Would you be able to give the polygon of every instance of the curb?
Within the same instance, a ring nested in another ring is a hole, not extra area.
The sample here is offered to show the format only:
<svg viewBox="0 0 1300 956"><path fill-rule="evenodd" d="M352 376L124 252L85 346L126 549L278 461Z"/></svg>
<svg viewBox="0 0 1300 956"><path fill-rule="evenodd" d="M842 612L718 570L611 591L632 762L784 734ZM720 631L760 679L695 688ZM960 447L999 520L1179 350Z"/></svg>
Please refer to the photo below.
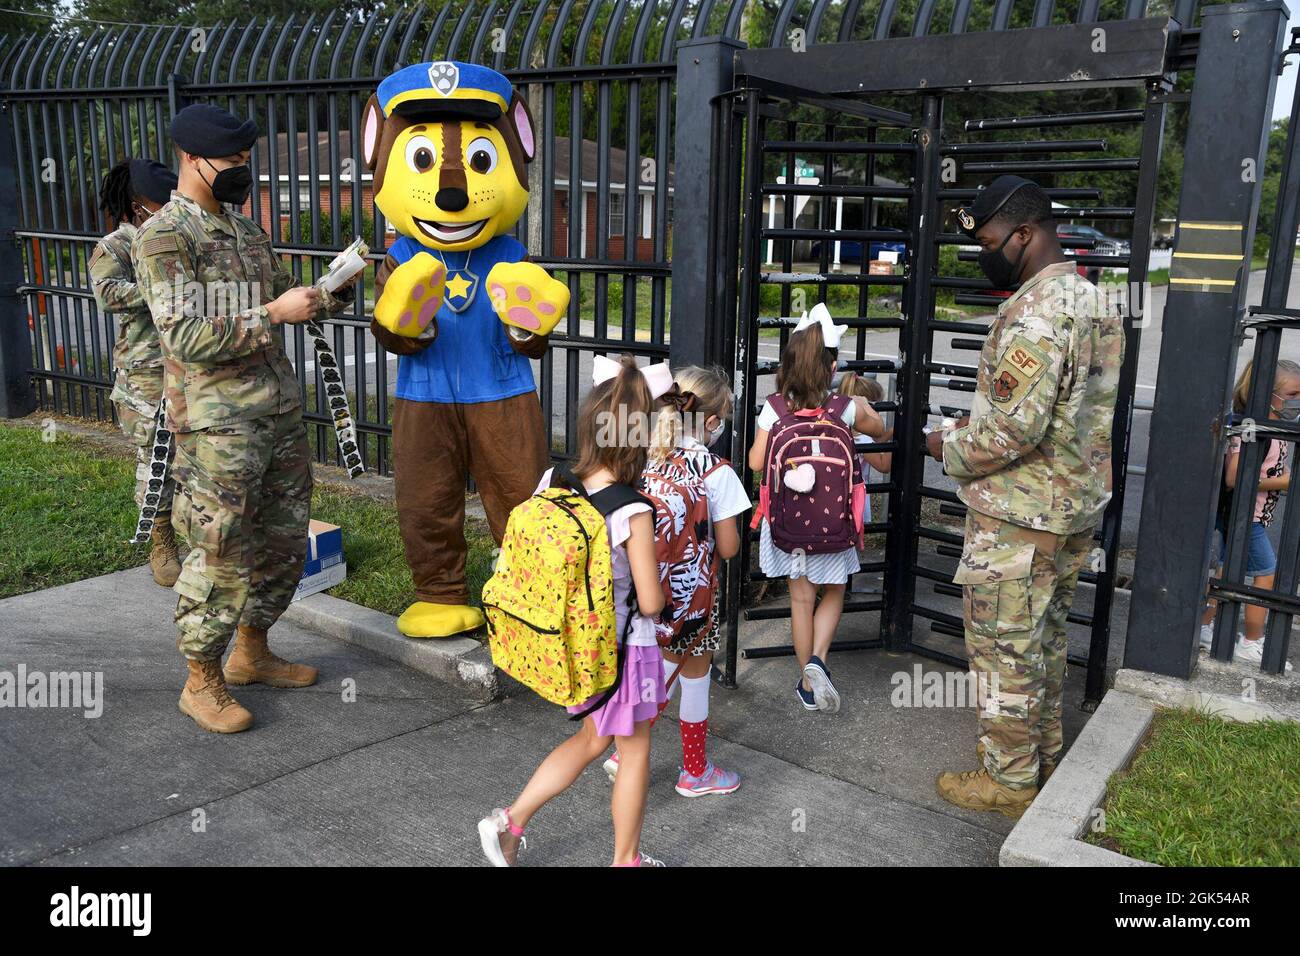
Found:
<svg viewBox="0 0 1300 956"><path fill-rule="evenodd" d="M282 617L326 637L369 650L456 687L478 701L489 702L505 695L508 681L493 665L489 649L478 641L468 637L413 639L401 635L392 616L336 598L321 592L292 603Z"/></svg>
<svg viewBox="0 0 1300 956"><path fill-rule="evenodd" d="M1104 800L1110 775L1126 767L1147 731L1156 709L1152 703L1114 688L1105 697L1044 788L1012 830L999 852L999 866L1155 866L1078 839L1092 821L1094 811Z"/></svg>

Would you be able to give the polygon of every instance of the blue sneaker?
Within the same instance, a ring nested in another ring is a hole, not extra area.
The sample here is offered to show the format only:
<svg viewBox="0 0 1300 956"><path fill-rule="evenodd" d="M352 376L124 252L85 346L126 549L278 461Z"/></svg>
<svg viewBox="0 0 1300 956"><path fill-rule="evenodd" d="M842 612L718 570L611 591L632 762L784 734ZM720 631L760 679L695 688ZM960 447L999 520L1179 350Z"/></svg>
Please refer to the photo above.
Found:
<svg viewBox="0 0 1300 956"><path fill-rule="evenodd" d="M803 674L812 688L818 709L832 713L839 712L841 701L840 696L832 682L827 668L820 658L813 655L803 670Z"/></svg>
<svg viewBox="0 0 1300 956"><path fill-rule="evenodd" d="M796 684L796 692L805 710L814 711L819 709L812 691L805 691L802 686L802 678Z"/></svg>
<svg viewBox="0 0 1300 956"><path fill-rule="evenodd" d="M679 778L675 788L677 793L686 797L695 797L707 795L725 795L735 792L740 786L740 778L735 772L723 770L709 762L703 774L696 778L682 769L679 774Z"/></svg>

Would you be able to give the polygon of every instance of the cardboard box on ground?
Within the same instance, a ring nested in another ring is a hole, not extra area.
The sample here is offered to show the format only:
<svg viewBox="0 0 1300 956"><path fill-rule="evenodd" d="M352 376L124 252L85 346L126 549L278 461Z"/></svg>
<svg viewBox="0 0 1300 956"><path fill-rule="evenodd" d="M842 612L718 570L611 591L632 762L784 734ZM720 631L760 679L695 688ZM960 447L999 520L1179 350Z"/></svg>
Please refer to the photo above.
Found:
<svg viewBox="0 0 1300 956"><path fill-rule="evenodd" d="M339 584L346 578L347 568L343 556L341 527L312 518L309 525L309 537L307 559L293 601L297 600Z"/></svg>

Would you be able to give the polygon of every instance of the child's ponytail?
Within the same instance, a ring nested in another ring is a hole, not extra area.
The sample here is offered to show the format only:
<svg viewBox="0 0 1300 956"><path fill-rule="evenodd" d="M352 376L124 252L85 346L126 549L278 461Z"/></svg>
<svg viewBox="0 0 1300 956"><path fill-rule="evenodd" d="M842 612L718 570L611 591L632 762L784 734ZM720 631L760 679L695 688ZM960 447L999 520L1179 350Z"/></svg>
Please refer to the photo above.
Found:
<svg viewBox="0 0 1300 956"><path fill-rule="evenodd" d="M637 481L645 468L653 402L649 386L631 356L625 355L618 359L622 367L617 375L595 386L580 409L577 425L578 453L573 469L576 476L584 479L602 468L608 468L617 483L631 485Z"/></svg>
<svg viewBox="0 0 1300 956"><path fill-rule="evenodd" d="M826 398L836 358L834 352L826 347L821 326L811 325L793 334L782 352L777 373L777 390L785 400L792 412L820 406Z"/></svg>

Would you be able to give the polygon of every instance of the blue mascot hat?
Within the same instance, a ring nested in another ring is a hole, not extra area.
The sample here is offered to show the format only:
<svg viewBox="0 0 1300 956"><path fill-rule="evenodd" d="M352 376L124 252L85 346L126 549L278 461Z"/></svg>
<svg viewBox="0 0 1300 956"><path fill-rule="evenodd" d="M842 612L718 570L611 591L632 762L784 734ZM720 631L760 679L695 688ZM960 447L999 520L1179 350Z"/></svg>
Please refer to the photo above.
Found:
<svg viewBox="0 0 1300 956"><path fill-rule="evenodd" d="M491 121L505 113L514 93L509 80L499 72L481 65L450 61L440 61L413 65L398 70L380 82L376 93L385 117L397 114L408 117L423 116L458 116Z"/></svg>

